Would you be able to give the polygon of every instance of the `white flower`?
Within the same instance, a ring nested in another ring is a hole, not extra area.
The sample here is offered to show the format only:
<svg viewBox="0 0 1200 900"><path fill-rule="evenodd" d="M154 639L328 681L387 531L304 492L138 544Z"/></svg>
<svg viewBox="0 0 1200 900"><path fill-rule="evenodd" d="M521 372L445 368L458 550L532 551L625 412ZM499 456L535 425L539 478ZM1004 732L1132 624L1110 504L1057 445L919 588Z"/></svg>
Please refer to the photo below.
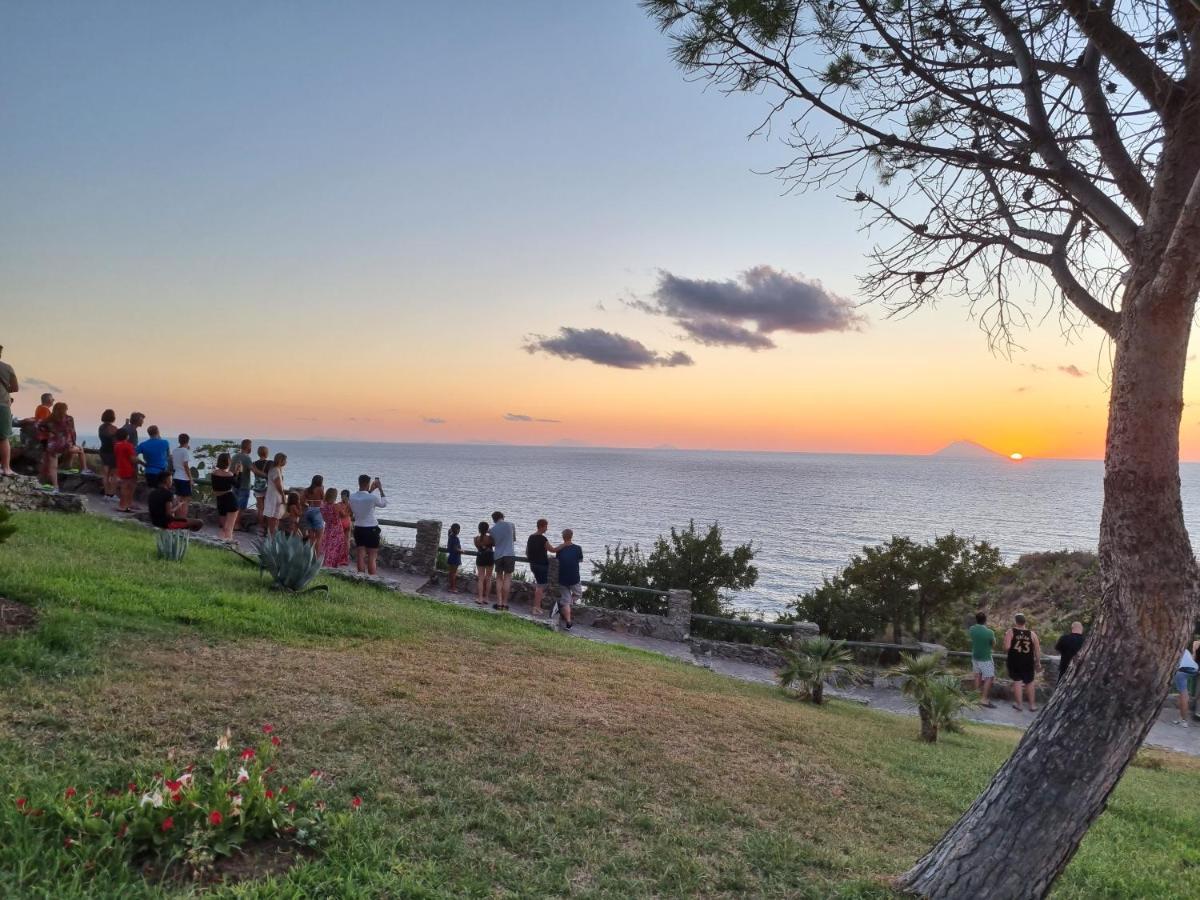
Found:
<svg viewBox="0 0 1200 900"><path fill-rule="evenodd" d="M235 795L231 801L232 806L236 808L240 808L242 804L242 799L241 795Z"/></svg>
<svg viewBox="0 0 1200 900"><path fill-rule="evenodd" d="M152 804L156 808L162 807L164 802L161 792L156 791L152 794L147 793L142 795L140 802L140 806L144 806L148 804Z"/></svg>
<svg viewBox="0 0 1200 900"><path fill-rule="evenodd" d="M237 779L237 783L241 784L249 780L249 773L245 767L241 767L238 772Z"/></svg>
<svg viewBox="0 0 1200 900"><path fill-rule="evenodd" d="M231 739L231 734L230 729L227 728L224 734L219 736L215 748L218 751L226 751L230 749Z"/></svg>
<svg viewBox="0 0 1200 900"><path fill-rule="evenodd" d="M193 779L192 773L182 773L177 780L183 785L189 785Z"/></svg>

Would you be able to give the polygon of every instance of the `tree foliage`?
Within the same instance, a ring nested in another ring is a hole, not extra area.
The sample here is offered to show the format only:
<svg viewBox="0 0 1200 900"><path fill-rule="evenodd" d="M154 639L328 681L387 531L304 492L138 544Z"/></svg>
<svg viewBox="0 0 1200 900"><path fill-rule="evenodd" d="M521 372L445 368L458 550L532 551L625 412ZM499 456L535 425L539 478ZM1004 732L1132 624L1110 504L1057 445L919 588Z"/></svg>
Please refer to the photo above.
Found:
<svg viewBox="0 0 1200 900"><path fill-rule="evenodd" d="M798 684L803 695L813 703L819 705L823 703L825 683L836 681L856 682L862 678L863 670L854 660L853 654L843 641L820 636L800 642L796 648L782 651L786 662L779 674L781 687L788 688Z"/></svg>
<svg viewBox="0 0 1200 900"><path fill-rule="evenodd" d="M945 668L942 654L911 655L906 653L900 664L888 672L888 676L899 680L902 692L917 704L921 728L921 739L929 743L936 743L941 730L956 730L958 718L964 710L971 707L974 702L970 694L962 688L959 678Z"/></svg>
<svg viewBox="0 0 1200 900"><path fill-rule="evenodd" d="M750 543L738 545L726 551L720 525L716 522L701 532L692 519L686 529L671 528L669 536L660 535L649 554L644 554L638 545L620 545L606 548L604 561L593 561L593 579L611 584L640 586L659 590L686 589L692 592L692 608L694 612L711 615L728 614L728 604L723 591L746 589L756 584L758 573L752 562L756 553ZM643 595L594 588L589 590L587 602L611 608L630 609L646 612L665 612L665 599L649 604L659 608L649 609Z"/></svg>
<svg viewBox="0 0 1200 900"><path fill-rule="evenodd" d="M985 541L977 542L951 532L922 545L907 537L895 536L881 545L863 548L837 577L825 579L821 586L800 596L795 605L797 617L815 622L824 634L850 640L869 640L888 628L894 641L901 642L906 634L915 633L919 640L927 640L931 625L958 617L972 601L971 597L992 581L1003 568L998 549Z"/></svg>

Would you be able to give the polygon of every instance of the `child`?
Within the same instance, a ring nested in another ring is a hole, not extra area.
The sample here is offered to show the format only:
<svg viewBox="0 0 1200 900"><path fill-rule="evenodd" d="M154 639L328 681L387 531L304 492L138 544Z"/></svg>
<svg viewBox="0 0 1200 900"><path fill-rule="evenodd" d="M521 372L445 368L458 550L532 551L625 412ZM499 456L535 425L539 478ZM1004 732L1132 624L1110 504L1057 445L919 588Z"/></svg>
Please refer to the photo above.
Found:
<svg viewBox="0 0 1200 900"><path fill-rule="evenodd" d="M573 531L565 528L562 533L563 543L555 549L559 567L560 597L556 604L563 624L567 629L573 628L572 613L573 603L582 596L582 587L580 575L580 566L584 557L582 549L573 543Z"/></svg>
<svg viewBox="0 0 1200 900"><path fill-rule="evenodd" d="M286 494L285 513L280 522L280 530L287 535L292 535L296 533L304 514L304 510L298 493L290 491Z"/></svg>
<svg viewBox="0 0 1200 900"><path fill-rule="evenodd" d="M251 470L253 477L251 492L255 499L257 514L257 522L260 534L265 537L267 533L267 525L264 512L268 483L268 473L272 464L269 458L269 449L265 446L258 446L257 451L257 459L251 464Z"/></svg>
<svg viewBox="0 0 1200 900"><path fill-rule="evenodd" d="M340 491L340 502L338 507L341 527L343 531L346 547L349 548L351 544L351 535L353 524L353 514L349 502L350 492L347 488ZM349 566L350 562L348 550L347 555L344 565Z"/></svg>
<svg viewBox="0 0 1200 900"><path fill-rule="evenodd" d="M136 450L125 430L119 429L113 446L116 474L119 481L119 502L117 510L126 513L133 512L132 505L137 473L136 462Z"/></svg>
<svg viewBox="0 0 1200 900"><path fill-rule="evenodd" d="M457 572L461 562L461 542L459 536L461 530L459 523L454 523L450 526L447 544L447 568L449 579L449 593L460 593L457 587Z"/></svg>

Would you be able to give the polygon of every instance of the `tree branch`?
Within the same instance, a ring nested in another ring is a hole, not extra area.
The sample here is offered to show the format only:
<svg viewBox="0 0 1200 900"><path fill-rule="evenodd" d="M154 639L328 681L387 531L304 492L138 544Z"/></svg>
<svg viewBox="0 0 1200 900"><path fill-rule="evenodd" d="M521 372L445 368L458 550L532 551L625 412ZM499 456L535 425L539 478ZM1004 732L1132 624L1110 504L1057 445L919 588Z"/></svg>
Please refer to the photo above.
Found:
<svg viewBox="0 0 1200 900"><path fill-rule="evenodd" d="M1113 175L1115 181L1122 194L1144 219L1149 210L1151 191L1151 186L1128 153L1119 135L1101 86L1099 70L1100 55L1093 42L1089 42L1088 47L1080 61L1079 70L1081 76L1078 83L1088 121L1092 130L1092 138L1105 164Z"/></svg>

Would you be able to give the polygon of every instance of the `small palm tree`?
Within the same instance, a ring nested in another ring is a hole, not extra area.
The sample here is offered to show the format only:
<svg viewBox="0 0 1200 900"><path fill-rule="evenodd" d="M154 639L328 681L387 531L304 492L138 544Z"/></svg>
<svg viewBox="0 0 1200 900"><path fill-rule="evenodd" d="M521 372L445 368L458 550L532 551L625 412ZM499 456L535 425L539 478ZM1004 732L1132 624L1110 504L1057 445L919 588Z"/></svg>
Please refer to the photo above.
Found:
<svg viewBox="0 0 1200 900"><path fill-rule="evenodd" d="M957 677L947 671L944 666L944 659L939 653L920 656L906 654L901 664L890 671L887 675L900 679L902 692L916 702L921 725L921 740L932 743L937 741L940 729L954 730L957 726L956 720L963 710L973 705L972 697L963 690Z"/></svg>
<svg viewBox="0 0 1200 900"><path fill-rule="evenodd" d="M852 652L843 640L832 640L828 637L820 636L803 641L796 650L783 650L786 664L779 674L781 686L787 688L795 684L800 685L800 693L818 705L823 703L823 693L825 682L834 680L857 681L862 677L862 668L854 662Z"/></svg>

